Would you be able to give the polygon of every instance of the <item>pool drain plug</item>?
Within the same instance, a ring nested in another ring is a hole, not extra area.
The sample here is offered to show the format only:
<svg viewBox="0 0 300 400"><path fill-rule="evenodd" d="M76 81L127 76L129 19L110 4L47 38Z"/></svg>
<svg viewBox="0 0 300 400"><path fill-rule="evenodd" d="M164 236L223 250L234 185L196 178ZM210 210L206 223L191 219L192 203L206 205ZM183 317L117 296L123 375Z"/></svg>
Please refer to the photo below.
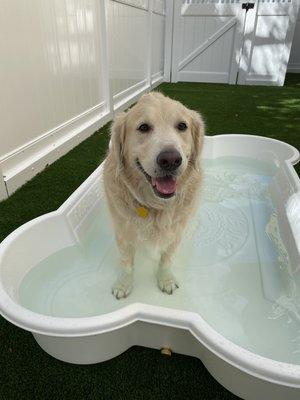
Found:
<svg viewBox="0 0 300 400"><path fill-rule="evenodd" d="M164 355L170 356L172 355L172 351L171 349L167 347L163 347L162 349L161 347L161 354Z"/></svg>

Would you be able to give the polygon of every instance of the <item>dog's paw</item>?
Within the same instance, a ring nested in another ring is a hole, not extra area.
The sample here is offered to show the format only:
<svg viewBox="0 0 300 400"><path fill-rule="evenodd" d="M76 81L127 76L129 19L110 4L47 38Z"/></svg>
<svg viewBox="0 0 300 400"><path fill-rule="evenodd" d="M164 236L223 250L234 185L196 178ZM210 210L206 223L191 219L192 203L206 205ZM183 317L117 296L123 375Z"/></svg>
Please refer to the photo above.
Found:
<svg viewBox="0 0 300 400"><path fill-rule="evenodd" d="M120 276L115 283L112 288L112 293L116 298L117 299L125 298L131 293L133 286L133 275L134 274L123 271L122 272Z"/></svg>
<svg viewBox="0 0 300 400"><path fill-rule="evenodd" d="M166 270L160 268L158 271L157 278L158 285L162 292L165 292L169 294L172 294L179 286L177 281L173 274L170 271Z"/></svg>

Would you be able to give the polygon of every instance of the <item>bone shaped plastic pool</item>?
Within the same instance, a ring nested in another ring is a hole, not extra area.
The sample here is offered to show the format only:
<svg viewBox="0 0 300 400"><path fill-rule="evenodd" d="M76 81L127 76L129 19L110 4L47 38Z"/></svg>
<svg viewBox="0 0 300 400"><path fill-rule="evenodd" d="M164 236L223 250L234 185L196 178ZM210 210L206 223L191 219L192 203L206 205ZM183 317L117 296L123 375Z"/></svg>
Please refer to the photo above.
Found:
<svg viewBox="0 0 300 400"><path fill-rule="evenodd" d="M156 348L168 347L177 352L198 357L217 380L232 392L245 399L300 399L300 181L292 165L298 161L299 153L295 148L282 142L257 136L241 135L223 135L205 138L203 157L204 182L198 213L186 232L174 268L181 287L171 296L160 292L155 283L155 249L138 254L135 264L135 285L132 294L126 299L118 301L110 294L111 286L118 272L118 256L103 193L101 166L80 186L58 210L38 218L20 227L5 239L0 246L0 309L3 316L18 326L30 331L43 349L58 359L74 363L95 363L114 357L134 344Z"/></svg>

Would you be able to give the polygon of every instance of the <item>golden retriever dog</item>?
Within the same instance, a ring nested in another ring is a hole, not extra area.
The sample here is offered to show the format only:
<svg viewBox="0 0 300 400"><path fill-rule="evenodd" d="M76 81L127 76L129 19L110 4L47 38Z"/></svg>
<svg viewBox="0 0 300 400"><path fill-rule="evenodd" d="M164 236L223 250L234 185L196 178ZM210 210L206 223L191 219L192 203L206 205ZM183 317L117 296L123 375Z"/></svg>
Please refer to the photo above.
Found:
<svg viewBox="0 0 300 400"><path fill-rule="evenodd" d="M172 262L186 225L196 206L201 179L201 172L199 160L204 136L204 126L201 116L196 112L188 109L180 103L169 98L158 92L152 92L142 96L135 106L116 117L111 130L111 144L104 165L104 185L109 208L112 217L116 239L120 254L121 274L112 289L113 295L118 299L128 296L133 286L133 271L135 251L145 243L159 249L160 260L157 275L158 286L164 292L171 294L179 285L171 271Z"/></svg>

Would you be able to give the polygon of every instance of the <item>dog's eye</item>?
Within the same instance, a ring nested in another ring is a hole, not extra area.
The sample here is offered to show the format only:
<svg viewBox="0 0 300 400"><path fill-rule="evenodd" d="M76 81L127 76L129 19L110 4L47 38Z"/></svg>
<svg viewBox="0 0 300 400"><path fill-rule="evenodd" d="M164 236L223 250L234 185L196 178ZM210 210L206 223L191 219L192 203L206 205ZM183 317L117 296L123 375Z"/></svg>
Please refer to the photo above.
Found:
<svg viewBox="0 0 300 400"><path fill-rule="evenodd" d="M143 123L137 128L140 132L145 133L149 132L151 129L150 125L146 124L147 123Z"/></svg>
<svg viewBox="0 0 300 400"><path fill-rule="evenodd" d="M180 131L185 131L187 128L187 124L184 122L180 122L179 124L178 122L177 129Z"/></svg>

